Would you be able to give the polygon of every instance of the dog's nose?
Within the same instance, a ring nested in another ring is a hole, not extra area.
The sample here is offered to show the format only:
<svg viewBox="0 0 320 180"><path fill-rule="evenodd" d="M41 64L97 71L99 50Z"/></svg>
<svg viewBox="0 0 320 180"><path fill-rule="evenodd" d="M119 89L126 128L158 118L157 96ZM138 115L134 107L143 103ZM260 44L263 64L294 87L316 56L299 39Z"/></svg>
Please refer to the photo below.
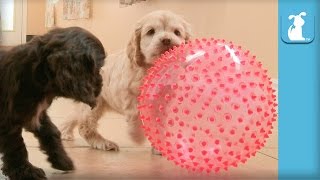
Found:
<svg viewBox="0 0 320 180"><path fill-rule="evenodd" d="M163 40L161 41L163 45L166 45L167 46L171 44L171 39L167 38L163 38L165 39L161 39Z"/></svg>

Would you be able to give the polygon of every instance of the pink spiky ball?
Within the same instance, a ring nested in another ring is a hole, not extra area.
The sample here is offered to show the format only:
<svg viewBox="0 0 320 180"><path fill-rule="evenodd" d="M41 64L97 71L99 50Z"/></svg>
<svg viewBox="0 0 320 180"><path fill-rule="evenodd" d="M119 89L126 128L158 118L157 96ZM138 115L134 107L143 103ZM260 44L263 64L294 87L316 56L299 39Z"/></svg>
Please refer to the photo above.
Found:
<svg viewBox="0 0 320 180"><path fill-rule="evenodd" d="M224 40L216 40L212 38L192 41L174 48L160 57L149 70L141 86L141 94L138 98L139 104L140 117L143 123L143 130L154 148L160 151L167 159L184 168L194 171L218 172L223 169L227 170L231 166L237 167L240 162L244 163L260 149L265 145L267 139L272 132L273 124L277 118L277 108L275 91L269 77L259 61L247 51L238 46Z"/></svg>

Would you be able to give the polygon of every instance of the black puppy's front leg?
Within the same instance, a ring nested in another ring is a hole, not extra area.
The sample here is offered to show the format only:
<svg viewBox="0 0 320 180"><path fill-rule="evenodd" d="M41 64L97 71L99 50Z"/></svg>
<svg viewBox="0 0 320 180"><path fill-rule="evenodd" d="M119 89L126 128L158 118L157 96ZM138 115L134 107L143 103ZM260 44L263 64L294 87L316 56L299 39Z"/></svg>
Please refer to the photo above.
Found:
<svg viewBox="0 0 320 180"><path fill-rule="evenodd" d="M28 155L27 150L22 137L22 128L18 127L14 127L13 129L6 127L2 127L0 130L0 152L3 153L2 162L3 160L3 165L2 170L4 175L8 176L12 180L42 180L47 179L43 170L32 165L28 160Z"/></svg>
<svg viewBox="0 0 320 180"><path fill-rule="evenodd" d="M67 154L62 144L61 138L61 134L57 127L52 123L49 117L45 111L44 111L40 117L40 127L36 128L33 128L31 131L38 139L40 143L40 147L48 156L48 160L52 165L53 168L61 170L66 171L74 170L74 166L72 161Z"/></svg>

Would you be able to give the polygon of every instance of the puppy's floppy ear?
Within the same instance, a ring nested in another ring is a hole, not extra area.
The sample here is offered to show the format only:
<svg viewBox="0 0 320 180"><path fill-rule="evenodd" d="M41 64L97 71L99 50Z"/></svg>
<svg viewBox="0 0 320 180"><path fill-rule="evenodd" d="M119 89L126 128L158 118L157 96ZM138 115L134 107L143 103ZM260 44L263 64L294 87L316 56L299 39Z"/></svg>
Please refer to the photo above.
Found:
<svg viewBox="0 0 320 180"><path fill-rule="evenodd" d="M189 39L193 36L192 32L191 28L192 29L190 24L182 17L181 16L182 20L182 24L185 30L185 39L186 41L191 40Z"/></svg>
<svg viewBox="0 0 320 180"><path fill-rule="evenodd" d="M136 26L135 30L127 46L126 52L131 62L138 66L144 66L145 62L144 61L145 58L141 51L140 43L141 39L141 33L142 27L141 23L138 23Z"/></svg>
<svg viewBox="0 0 320 180"><path fill-rule="evenodd" d="M71 65L70 67L70 65L72 61L72 56L65 50L62 51L56 52L51 54L47 57L47 61L49 72L51 70L54 81L58 88L59 87L63 87L67 89L69 89L72 84L73 74L72 72L74 67L76 67L78 66L75 63L73 68Z"/></svg>
<svg viewBox="0 0 320 180"><path fill-rule="evenodd" d="M193 35L192 36L191 25L188 23L187 22L185 26L186 30L186 35L185 39L186 41L190 40L190 39Z"/></svg>
<svg viewBox="0 0 320 180"><path fill-rule="evenodd" d="M67 51L58 51L60 52L53 53L48 56L47 59L48 66L51 71L54 72L59 69L60 69L61 65L62 67L63 61L68 61L71 56L69 55Z"/></svg>
<svg viewBox="0 0 320 180"><path fill-rule="evenodd" d="M94 62L89 55L84 52L70 53L72 52L67 50L63 50L52 54L47 57L47 60L48 66L52 73L56 75L57 76L63 76L63 75L67 76L66 74L60 73L58 72L63 70L65 72L70 74L71 76L71 73L83 73L84 67L88 70L93 70L95 65ZM67 78L71 78L69 77L64 77Z"/></svg>

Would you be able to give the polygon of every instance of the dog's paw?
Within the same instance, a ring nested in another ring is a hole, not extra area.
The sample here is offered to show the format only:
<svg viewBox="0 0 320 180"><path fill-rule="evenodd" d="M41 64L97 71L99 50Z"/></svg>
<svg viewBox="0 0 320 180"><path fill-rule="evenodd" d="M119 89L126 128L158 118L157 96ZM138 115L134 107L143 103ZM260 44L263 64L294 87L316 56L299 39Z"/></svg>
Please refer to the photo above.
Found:
<svg viewBox="0 0 320 180"><path fill-rule="evenodd" d="M162 153L161 152L152 147L152 154L155 155L160 155L161 157Z"/></svg>
<svg viewBox="0 0 320 180"><path fill-rule="evenodd" d="M44 171L40 168L36 167L29 163L26 164L18 168L14 168L13 170L3 169L5 175L9 177L10 180L45 180L47 179Z"/></svg>
<svg viewBox="0 0 320 180"><path fill-rule="evenodd" d="M64 171L71 171L75 169L74 165L71 159L66 155L60 155L56 157L49 158L49 160L51 163L53 168Z"/></svg>
<svg viewBox="0 0 320 180"><path fill-rule="evenodd" d="M119 146L115 143L111 141L103 139L99 140L101 139L94 141L91 145L93 148L102 150L107 151L119 151Z"/></svg>

